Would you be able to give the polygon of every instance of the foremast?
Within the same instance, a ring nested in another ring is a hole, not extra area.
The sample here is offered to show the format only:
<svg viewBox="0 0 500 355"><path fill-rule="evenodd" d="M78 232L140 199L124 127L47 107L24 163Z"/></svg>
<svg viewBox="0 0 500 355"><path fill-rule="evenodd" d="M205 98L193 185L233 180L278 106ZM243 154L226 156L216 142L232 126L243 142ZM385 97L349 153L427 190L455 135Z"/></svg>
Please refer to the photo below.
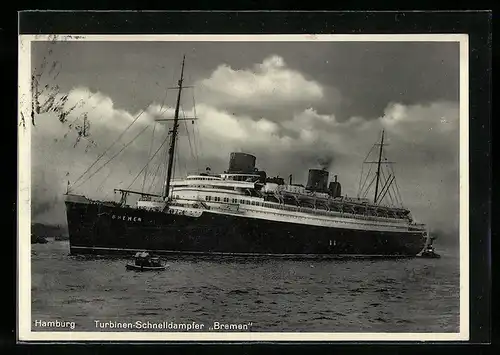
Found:
<svg viewBox="0 0 500 355"><path fill-rule="evenodd" d="M122 203L126 198L127 194L131 193L140 195L143 197L158 197L162 198L164 202L168 202L169 198L171 182L175 163L175 150L179 126L179 121L188 119L195 120L195 117L191 118L183 117L185 118L179 118L182 90L187 87L183 85L184 77L185 56L184 54L182 62L180 78L178 81L178 86L169 88L170 89L177 89L178 91L175 109L174 118L158 118L154 120L157 122L173 121L173 128L168 132L170 135L170 143L168 149L167 169L164 179L163 186L163 190L161 194L152 194L125 189L114 189L122 193Z"/></svg>
<svg viewBox="0 0 500 355"><path fill-rule="evenodd" d="M175 110L173 126L171 132L170 142L168 150L168 162L167 173L165 178L163 196L164 201L169 199L170 187L173 169L174 161L176 140L178 132L179 124L178 125L179 118L179 114L181 95L182 90L183 86L183 79L185 60L185 56L184 54L182 63L180 79L179 79L177 88L178 92Z"/></svg>

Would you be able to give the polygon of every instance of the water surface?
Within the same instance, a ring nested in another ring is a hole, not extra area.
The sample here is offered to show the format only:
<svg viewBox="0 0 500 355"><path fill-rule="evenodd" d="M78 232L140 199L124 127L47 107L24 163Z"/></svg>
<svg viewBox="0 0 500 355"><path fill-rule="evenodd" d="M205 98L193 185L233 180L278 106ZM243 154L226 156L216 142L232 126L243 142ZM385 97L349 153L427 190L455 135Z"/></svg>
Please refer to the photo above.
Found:
<svg viewBox="0 0 500 355"><path fill-rule="evenodd" d="M215 322L235 324L251 324L250 331L261 332L297 331L304 332L459 332L459 256L447 255L445 251L438 251L444 256L440 259L357 260L287 260L273 259L265 260L176 258L167 260L168 268L162 272L142 272L127 271L124 266L128 260L120 258L69 256L69 242L51 240L48 244L32 244L32 321L75 321L75 331L106 331L95 327L97 321L201 323L208 327ZM33 326L33 331L70 329L42 328Z"/></svg>

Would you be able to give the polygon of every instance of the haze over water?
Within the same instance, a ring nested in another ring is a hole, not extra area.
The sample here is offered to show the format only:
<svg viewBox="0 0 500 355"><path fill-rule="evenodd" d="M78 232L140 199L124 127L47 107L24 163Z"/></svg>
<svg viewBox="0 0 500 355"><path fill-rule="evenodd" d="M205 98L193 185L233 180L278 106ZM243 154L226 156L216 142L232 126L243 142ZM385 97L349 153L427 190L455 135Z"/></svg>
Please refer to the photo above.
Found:
<svg viewBox="0 0 500 355"><path fill-rule="evenodd" d="M95 327L95 321L146 322L204 323L208 328L213 322L247 324L251 323L250 331L261 332L459 332L459 257L455 250L438 249L442 259L356 260L268 260L173 258L167 258L168 268L162 272L142 272L126 271L126 258L69 256L69 242L50 239L48 244L32 244L32 331L107 331ZM75 330L33 327L35 320L54 321L75 321Z"/></svg>

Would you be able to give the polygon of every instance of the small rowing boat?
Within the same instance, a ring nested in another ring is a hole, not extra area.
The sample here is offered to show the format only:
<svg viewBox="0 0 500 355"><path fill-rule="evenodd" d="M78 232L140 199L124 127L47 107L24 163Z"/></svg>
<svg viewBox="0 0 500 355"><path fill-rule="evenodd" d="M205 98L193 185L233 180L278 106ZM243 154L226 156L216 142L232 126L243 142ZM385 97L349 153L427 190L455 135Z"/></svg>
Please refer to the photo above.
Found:
<svg viewBox="0 0 500 355"><path fill-rule="evenodd" d="M135 256L135 262L126 264L126 270L145 271L161 271L166 269L166 265L163 265L158 257L152 257L149 253L145 252L138 252Z"/></svg>

